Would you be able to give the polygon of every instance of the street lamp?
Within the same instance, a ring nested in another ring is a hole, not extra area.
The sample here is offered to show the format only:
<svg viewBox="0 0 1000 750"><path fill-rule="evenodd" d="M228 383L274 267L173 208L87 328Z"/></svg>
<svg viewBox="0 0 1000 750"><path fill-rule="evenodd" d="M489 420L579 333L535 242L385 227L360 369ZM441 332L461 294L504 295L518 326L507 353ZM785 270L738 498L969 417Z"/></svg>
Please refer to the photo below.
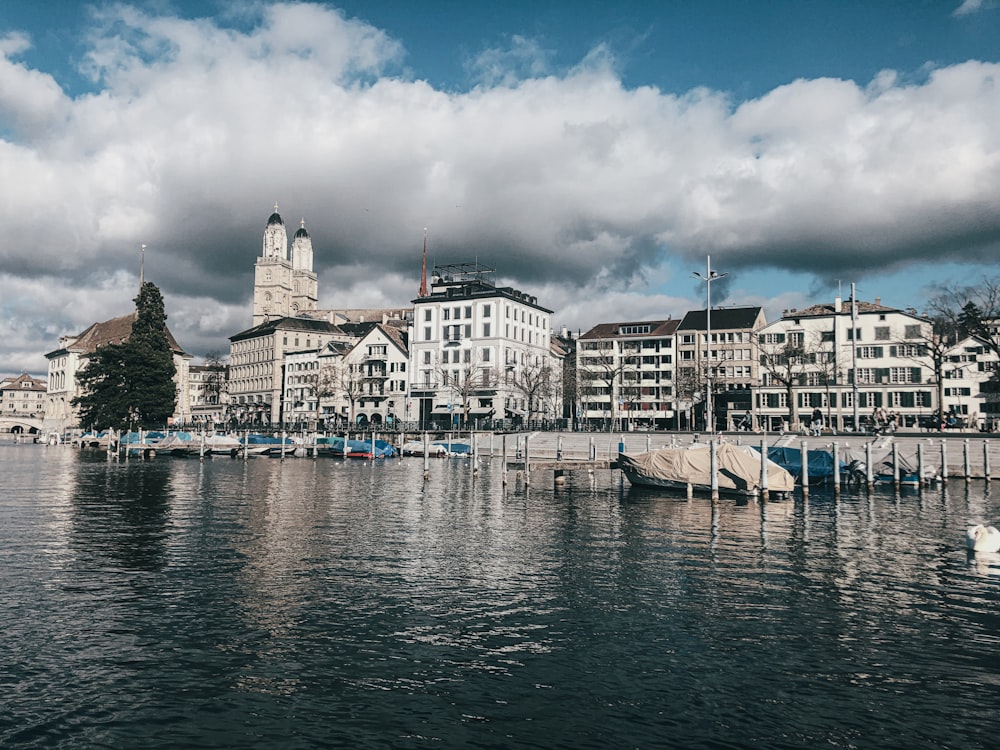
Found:
<svg viewBox="0 0 1000 750"><path fill-rule="evenodd" d="M710 433L714 432L712 394L711 382L712 378L711 365L711 299L710 288L711 282L727 275L726 273L719 274L711 269L710 256L707 256L706 272L705 276L695 271L692 276L706 282L706 295L707 299L706 310L706 405L705 409L706 423L706 431Z"/></svg>

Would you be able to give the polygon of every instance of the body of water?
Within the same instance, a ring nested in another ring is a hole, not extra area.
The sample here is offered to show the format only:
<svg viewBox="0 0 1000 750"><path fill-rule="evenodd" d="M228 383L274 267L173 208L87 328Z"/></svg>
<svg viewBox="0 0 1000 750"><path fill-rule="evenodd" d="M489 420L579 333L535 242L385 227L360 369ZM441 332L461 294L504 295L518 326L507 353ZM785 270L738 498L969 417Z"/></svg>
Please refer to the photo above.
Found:
<svg viewBox="0 0 1000 750"><path fill-rule="evenodd" d="M579 474L559 489L538 475L530 488L500 482L499 460L474 475L469 460L434 460L425 483L421 458L370 463L324 459L167 459L115 463L65 447L0 444L0 746L7 748L467 748L738 748L995 748L1000 721L1000 557L967 555L963 538L967 523L1000 521L997 496L984 482L956 482L919 494L825 495L764 504L682 499L623 486L617 473Z"/></svg>

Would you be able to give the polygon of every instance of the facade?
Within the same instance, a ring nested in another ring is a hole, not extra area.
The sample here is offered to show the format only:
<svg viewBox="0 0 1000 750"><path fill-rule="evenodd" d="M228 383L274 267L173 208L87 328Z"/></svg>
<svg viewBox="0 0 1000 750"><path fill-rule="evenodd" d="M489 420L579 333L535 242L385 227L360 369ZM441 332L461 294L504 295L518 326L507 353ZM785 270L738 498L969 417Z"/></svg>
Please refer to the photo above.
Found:
<svg viewBox="0 0 1000 750"><path fill-rule="evenodd" d="M37 432L43 423L45 412L47 392L45 381L25 374L0 380L0 430L13 433L28 432Z"/></svg>
<svg viewBox="0 0 1000 750"><path fill-rule="evenodd" d="M497 287L493 281L494 270L471 263L435 267L428 293L413 300L413 321L409 336L409 397L405 406L405 419L425 425L487 424L504 418L515 423L543 418L553 379L553 362L550 344L550 311L538 304L537 298L509 287Z"/></svg>
<svg viewBox="0 0 1000 750"><path fill-rule="evenodd" d="M757 332L766 325L765 313L759 306L689 311L677 326L677 401L682 414L679 422L686 428L694 429L698 425L704 426L704 406L706 395L711 390L714 428L718 430L731 429L752 406L752 391L759 383L759 367L755 347Z"/></svg>
<svg viewBox="0 0 1000 750"><path fill-rule="evenodd" d="M65 336L60 339L60 348L45 354L48 361L48 380L45 413L45 429L49 432L62 432L79 427L77 411L72 405L72 400L81 394L77 381L77 374L86 364L87 358L102 346L114 343L123 343L128 340L136 314L132 313L99 323L94 323L77 336ZM188 422L191 416L189 398L189 364L192 356L183 351L167 327L165 332L171 348L176 372L174 376L177 391L174 421L182 424Z"/></svg>
<svg viewBox="0 0 1000 750"><path fill-rule="evenodd" d="M677 320L661 320L599 324L580 336L576 343L576 377L579 396L578 415L583 424L595 429L664 429L677 428L674 385Z"/></svg>
<svg viewBox="0 0 1000 750"><path fill-rule="evenodd" d="M994 378L1000 359L995 351L987 342L975 337L969 337L946 349L944 353L942 401L946 424L951 415L964 426L985 431L995 431L1000 414L997 409Z"/></svg>
<svg viewBox="0 0 1000 750"><path fill-rule="evenodd" d="M193 424L209 429L224 425L226 420L228 400L228 367L224 365L193 365L189 366L189 389L188 387L191 420Z"/></svg>
<svg viewBox="0 0 1000 750"><path fill-rule="evenodd" d="M798 430L813 411L819 409L828 428L848 431L869 425L874 418L894 413L899 427L910 427L937 409L932 352L933 336L931 322L912 311L903 311L882 306L879 301L844 303L838 297L833 304L820 304L801 310L785 311L781 319L759 330L756 348L761 362L761 383L755 403L758 424L772 430L787 429Z"/></svg>
<svg viewBox="0 0 1000 750"><path fill-rule="evenodd" d="M317 276L313 271L313 251L311 239L302 222L293 238L290 252L284 223L276 208L269 218L264 232L261 255L256 261L253 297L253 325L257 326L273 318L295 317L307 311L317 310L318 284Z"/></svg>
<svg viewBox="0 0 1000 750"><path fill-rule="evenodd" d="M229 378L228 384L230 416L238 424L254 424L262 426L280 426L293 420L297 415L285 411L286 402L285 395L286 358L290 353L309 351L315 352L333 341L349 341L350 337L338 327L324 320L288 317L269 320L230 337Z"/></svg>

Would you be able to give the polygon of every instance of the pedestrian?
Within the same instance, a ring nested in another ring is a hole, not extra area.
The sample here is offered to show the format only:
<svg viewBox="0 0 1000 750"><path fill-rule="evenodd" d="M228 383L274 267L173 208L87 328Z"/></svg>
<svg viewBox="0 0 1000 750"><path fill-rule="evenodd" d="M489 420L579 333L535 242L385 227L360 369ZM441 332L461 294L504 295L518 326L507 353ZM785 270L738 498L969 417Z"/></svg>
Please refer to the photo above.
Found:
<svg viewBox="0 0 1000 750"><path fill-rule="evenodd" d="M812 414L812 421L811 423L812 435L817 436L821 436L823 425L823 416L821 410L817 407Z"/></svg>

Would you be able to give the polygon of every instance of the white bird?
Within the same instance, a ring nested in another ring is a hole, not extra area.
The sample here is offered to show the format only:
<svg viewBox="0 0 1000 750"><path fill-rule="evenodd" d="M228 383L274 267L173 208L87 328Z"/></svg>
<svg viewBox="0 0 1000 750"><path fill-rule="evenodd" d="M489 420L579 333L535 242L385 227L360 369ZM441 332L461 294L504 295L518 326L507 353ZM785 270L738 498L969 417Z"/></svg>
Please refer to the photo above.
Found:
<svg viewBox="0 0 1000 750"><path fill-rule="evenodd" d="M981 525L971 526L967 528L966 540L967 548L977 552L988 552L995 553L1000 551L1000 532L993 526L985 526Z"/></svg>

